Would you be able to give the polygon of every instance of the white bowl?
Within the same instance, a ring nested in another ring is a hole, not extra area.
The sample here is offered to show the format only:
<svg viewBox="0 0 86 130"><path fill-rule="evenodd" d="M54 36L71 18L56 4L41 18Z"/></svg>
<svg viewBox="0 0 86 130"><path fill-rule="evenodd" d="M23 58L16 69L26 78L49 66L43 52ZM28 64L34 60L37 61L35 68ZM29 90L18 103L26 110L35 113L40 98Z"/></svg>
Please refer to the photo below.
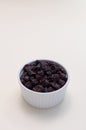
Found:
<svg viewBox="0 0 86 130"><path fill-rule="evenodd" d="M21 87L22 94L27 103L28 103L32 106L39 108L49 108L54 106L58 104L64 99L64 94L65 96L66 89L68 85L69 80L69 76L67 70L60 64L66 71L68 76L68 77L67 81L63 87L55 91L51 92L44 93L38 92L36 92L27 88L21 83L20 78L22 71L22 70L24 66L22 68L19 73L19 83Z"/></svg>

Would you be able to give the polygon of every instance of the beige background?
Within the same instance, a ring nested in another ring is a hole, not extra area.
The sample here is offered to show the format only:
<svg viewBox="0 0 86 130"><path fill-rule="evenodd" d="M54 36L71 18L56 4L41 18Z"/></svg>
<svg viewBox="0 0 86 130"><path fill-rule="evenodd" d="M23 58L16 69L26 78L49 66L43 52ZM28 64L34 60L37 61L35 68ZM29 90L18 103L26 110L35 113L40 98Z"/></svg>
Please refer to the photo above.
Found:
<svg viewBox="0 0 86 130"><path fill-rule="evenodd" d="M0 130L59 130L86 130L86 0L16 0L12 0L8 1L0 0ZM21 93L18 82L17 78L19 69L22 64L26 63L26 61L30 61L34 59L38 59L43 58L52 59L58 61L64 65L69 70L70 76L70 82L64 101L60 105L53 108L47 110L43 110L35 109L26 104L21 97Z"/></svg>

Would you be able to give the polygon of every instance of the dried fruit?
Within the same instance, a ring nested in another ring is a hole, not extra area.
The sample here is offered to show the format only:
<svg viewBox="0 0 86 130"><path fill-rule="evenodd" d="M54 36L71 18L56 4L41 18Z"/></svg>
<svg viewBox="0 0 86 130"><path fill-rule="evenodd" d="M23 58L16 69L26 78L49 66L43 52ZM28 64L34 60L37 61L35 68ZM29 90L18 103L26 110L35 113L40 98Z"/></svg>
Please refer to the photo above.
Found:
<svg viewBox="0 0 86 130"><path fill-rule="evenodd" d="M23 85L25 85L26 88L27 86L27 88L37 92L50 92L60 89L66 82L68 78L66 71L60 64L50 61L44 60L37 60L29 64L27 64L23 67L21 77L20 75L20 79Z"/></svg>

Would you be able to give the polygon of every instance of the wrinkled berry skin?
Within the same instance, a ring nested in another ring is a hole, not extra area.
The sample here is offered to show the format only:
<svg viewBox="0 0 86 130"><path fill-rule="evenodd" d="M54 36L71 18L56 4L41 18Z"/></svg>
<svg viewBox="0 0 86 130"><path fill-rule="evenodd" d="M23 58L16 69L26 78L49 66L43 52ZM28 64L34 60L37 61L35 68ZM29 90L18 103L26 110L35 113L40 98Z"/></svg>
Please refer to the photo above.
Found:
<svg viewBox="0 0 86 130"><path fill-rule="evenodd" d="M66 70L59 64L55 62L46 60L37 60L29 64L27 64L23 67L21 77L20 75L20 79L23 85L27 88L33 91L38 92L46 93L47 92L52 92L57 90L64 86L68 79L68 76Z"/></svg>

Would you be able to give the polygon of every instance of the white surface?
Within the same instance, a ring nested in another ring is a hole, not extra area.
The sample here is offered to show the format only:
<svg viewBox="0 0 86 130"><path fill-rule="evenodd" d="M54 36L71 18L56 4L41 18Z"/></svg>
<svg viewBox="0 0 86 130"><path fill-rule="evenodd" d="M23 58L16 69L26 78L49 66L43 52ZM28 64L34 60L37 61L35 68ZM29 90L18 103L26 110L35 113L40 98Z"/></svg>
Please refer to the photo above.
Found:
<svg viewBox="0 0 86 130"><path fill-rule="evenodd" d="M58 130L56 129L63 130L86 130L86 0L25 0L5 1L0 0L0 130L16 130L14 129L23 130L54 130ZM46 58L53 59L62 63L70 72L70 82L68 90L65 98L63 102L57 107L46 110L41 110L32 108L23 101L17 79L17 73L19 68L21 64L28 60L36 59L37 58Z"/></svg>

